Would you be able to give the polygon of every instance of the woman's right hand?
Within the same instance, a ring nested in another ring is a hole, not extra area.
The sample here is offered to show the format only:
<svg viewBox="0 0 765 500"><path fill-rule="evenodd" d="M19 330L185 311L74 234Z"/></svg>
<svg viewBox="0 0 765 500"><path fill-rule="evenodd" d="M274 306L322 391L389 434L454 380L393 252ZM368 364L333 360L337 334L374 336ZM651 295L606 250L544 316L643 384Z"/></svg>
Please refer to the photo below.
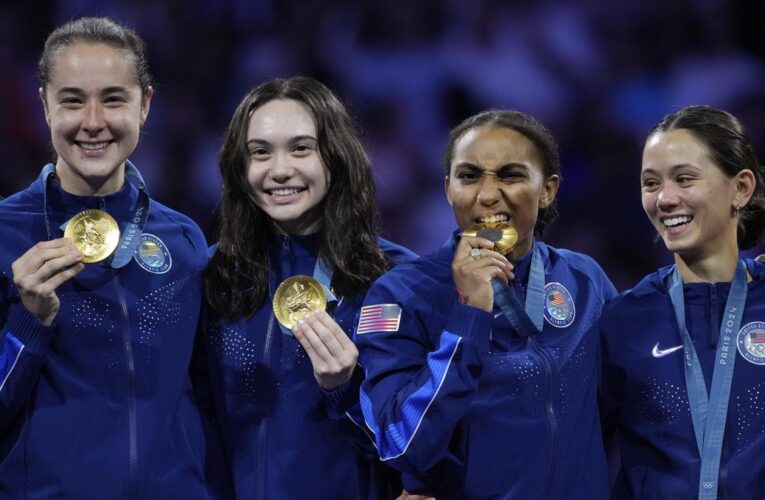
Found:
<svg viewBox="0 0 765 500"><path fill-rule="evenodd" d="M54 240L39 242L16 260L12 263L13 280L25 308L37 318L44 325L49 326L53 321L60 307L60 301L55 291L61 284L78 274L84 267L82 260L83 256L67 237Z"/></svg>
<svg viewBox="0 0 765 500"><path fill-rule="evenodd" d="M488 312L492 312L494 303L493 291L491 283L494 278L505 284L514 279L513 266L506 257L493 250L494 243L484 238L476 237L462 237L457 245L452 265L452 272L455 286L465 303ZM476 249L480 250L480 256L471 256L471 250Z"/></svg>

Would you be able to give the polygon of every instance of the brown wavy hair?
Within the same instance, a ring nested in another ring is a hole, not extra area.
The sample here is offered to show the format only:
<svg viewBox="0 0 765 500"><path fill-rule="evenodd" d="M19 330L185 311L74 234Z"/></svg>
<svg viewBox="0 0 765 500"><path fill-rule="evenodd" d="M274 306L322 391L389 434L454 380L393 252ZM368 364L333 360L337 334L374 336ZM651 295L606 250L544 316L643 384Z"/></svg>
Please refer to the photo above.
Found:
<svg viewBox="0 0 765 500"><path fill-rule="evenodd" d="M331 183L322 204L323 214L320 226L320 256L333 267L332 287L338 296L349 296L364 292L388 267L378 244L375 205L375 190L370 160L358 137L357 128L341 102L327 87L318 81L307 77L295 77L287 79L276 79L262 84L250 91L239 104L226 131L220 154L219 165L223 180L217 249L206 270L204 283L206 300L215 311L225 318L251 316L267 297L269 282L268 248L277 234L276 228L268 215L256 205L246 174L248 159L246 143L249 121L254 110L274 99L290 99L300 102L310 110L316 124L319 155L330 173Z"/></svg>

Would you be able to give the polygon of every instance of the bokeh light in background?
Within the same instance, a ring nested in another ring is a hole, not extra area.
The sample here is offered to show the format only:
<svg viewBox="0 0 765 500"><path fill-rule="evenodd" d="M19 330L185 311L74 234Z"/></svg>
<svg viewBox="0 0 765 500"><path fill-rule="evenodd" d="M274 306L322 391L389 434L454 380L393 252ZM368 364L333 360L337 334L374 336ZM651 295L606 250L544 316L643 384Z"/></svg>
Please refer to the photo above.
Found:
<svg viewBox="0 0 765 500"><path fill-rule="evenodd" d="M37 93L36 65L46 36L57 24L86 15L108 16L135 28L147 43L156 91L149 120L134 158L155 198L194 217L214 242L215 209L220 187L216 156L224 130L240 98L254 85L271 78L306 74L324 81L340 95L358 121L374 163L383 235L424 254L439 246L454 228L453 216L443 194L443 154L449 129L468 115L489 107L512 107L534 115L552 128L561 148L564 180L559 197L561 216L544 235L548 243L588 253L598 260L620 290L631 286L645 274L671 260L641 210L639 188L640 157L645 134L661 116L690 104L707 104L730 110L746 124L762 159L765 152L765 8L764 2L651 0L635 2L565 1L416 0L411 2L288 0L131 1L21 0L0 5L0 194L8 195L27 186L52 157L48 132Z"/></svg>

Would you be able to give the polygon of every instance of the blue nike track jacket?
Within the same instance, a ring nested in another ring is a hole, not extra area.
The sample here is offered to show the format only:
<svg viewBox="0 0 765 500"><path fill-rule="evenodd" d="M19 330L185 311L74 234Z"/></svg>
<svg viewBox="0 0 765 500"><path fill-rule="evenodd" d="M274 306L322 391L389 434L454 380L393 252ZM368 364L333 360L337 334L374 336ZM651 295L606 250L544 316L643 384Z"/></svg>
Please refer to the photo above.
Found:
<svg viewBox="0 0 765 500"><path fill-rule="evenodd" d="M683 344L667 289L671 266L659 269L611 302L602 316L603 364L602 408L605 432L610 435L617 431L622 467L615 486L614 498L696 498L698 491L701 460L692 423L685 380ZM736 355L720 464L718 497L736 499L765 498L765 264L747 260L748 270L751 276L741 326L735 337ZM687 328L700 362L708 392L711 385L718 336L730 287L729 283L684 283L684 293Z"/></svg>

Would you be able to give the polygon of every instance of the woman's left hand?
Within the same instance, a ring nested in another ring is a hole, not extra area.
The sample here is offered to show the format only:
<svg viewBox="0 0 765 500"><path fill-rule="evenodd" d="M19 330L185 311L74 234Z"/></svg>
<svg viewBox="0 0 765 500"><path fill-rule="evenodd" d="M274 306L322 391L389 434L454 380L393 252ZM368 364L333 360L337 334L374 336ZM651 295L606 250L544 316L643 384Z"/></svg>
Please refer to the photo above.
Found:
<svg viewBox="0 0 765 500"><path fill-rule="evenodd" d="M355 345L330 315L323 311L317 311L299 320L292 330L295 337L303 347L308 355L313 367L315 377L320 387L325 390L330 391L342 385L350 379L355 368L358 357L358 351Z"/></svg>

